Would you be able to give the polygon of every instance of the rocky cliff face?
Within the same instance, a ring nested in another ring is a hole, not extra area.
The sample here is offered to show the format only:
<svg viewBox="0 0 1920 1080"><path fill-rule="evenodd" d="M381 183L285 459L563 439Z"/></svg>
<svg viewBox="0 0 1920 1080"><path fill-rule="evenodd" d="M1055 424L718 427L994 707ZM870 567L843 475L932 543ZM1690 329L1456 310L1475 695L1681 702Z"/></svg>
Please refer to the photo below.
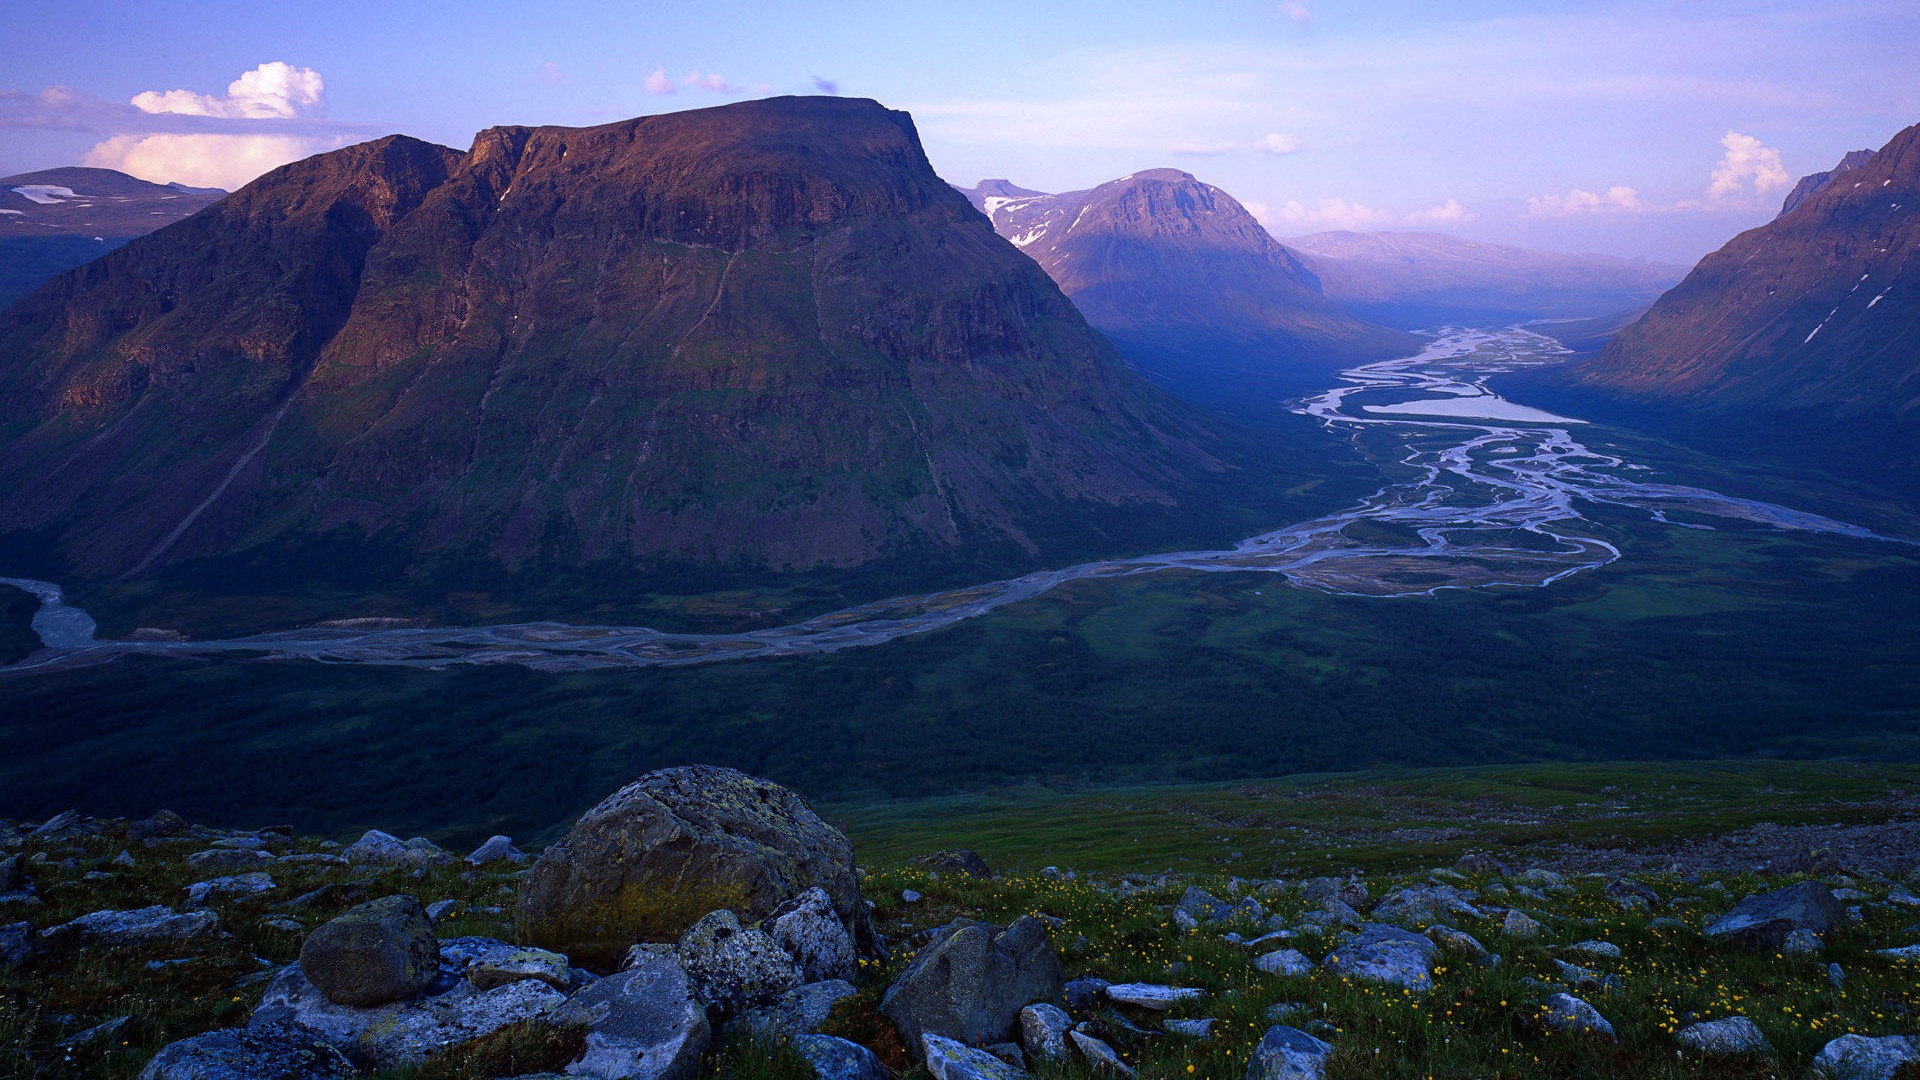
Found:
<svg viewBox="0 0 1920 1080"><path fill-rule="evenodd" d="M1859 168L1871 162L1875 155L1871 148L1847 152L1833 170L1806 175L1801 178L1783 202L1780 216L1786 215L1831 181L1836 176Z"/></svg>
<svg viewBox="0 0 1920 1080"><path fill-rule="evenodd" d="M494 128L464 153L396 136L285 166L203 212L58 278L0 319L0 521L85 576L141 574L188 558L265 551L283 542L329 537L498 564L677 561L776 569L857 565L877 557L982 546L1039 555L1083 509L1173 503L1186 476L1211 466L1045 276L998 237L930 170L908 117L863 100L776 99L587 128Z"/></svg>
<svg viewBox="0 0 1920 1080"><path fill-rule="evenodd" d="M1418 350L1412 338L1356 320L1322 294L1319 281L1229 194L1178 170L1155 168L1083 191L1051 195L1028 192L1001 181L986 181L968 193L998 231L1039 263L1096 326L1121 342L1178 349L1198 355L1223 348L1264 352L1268 363L1325 372L1355 360Z"/></svg>
<svg viewBox="0 0 1920 1080"><path fill-rule="evenodd" d="M1754 411L1852 417L1913 417L1920 404L1920 125L1903 131L1868 162L1829 181L1775 221L1741 235L1704 260L1639 321L1619 334L1600 356L1576 372L1578 386L1654 402L1683 402L1708 412Z"/></svg>

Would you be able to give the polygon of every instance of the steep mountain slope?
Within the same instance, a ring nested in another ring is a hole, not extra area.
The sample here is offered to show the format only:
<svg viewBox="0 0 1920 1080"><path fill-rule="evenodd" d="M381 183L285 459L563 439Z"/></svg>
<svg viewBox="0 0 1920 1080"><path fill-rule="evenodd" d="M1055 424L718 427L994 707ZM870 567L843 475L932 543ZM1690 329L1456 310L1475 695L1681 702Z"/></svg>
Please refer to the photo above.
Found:
<svg viewBox="0 0 1920 1080"><path fill-rule="evenodd" d="M1819 188L1798 206L1767 225L1742 234L1705 259L1639 321L1619 334L1602 354L1577 372L1579 385L1628 397L1684 402L1705 410L1807 411L1836 416L1912 414L1920 405L1920 130L1920 124L1899 134L1868 163Z"/></svg>
<svg viewBox="0 0 1920 1080"><path fill-rule="evenodd" d="M1837 176L1869 164L1876 154L1871 148L1848 152L1832 170L1810 174L1801 178L1784 200L1780 213L1781 217L1790 212Z"/></svg>
<svg viewBox="0 0 1920 1080"><path fill-rule="evenodd" d="M40 553L54 570L88 576L143 574L203 555L364 575L373 551L408 573L429 558L471 562L475 578L521 564L795 569L962 550L1030 560L1061 544L1086 543L1099 512L1174 504L1186 478L1213 466L1039 270L998 237L930 169L909 118L868 101L788 97L578 129L507 127L482 132L468 154L395 135L278 169L200 214L63 275L0 317L0 516L13 554Z"/></svg>
<svg viewBox="0 0 1920 1080"><path fill-rule="evenodd" d="M60 271L91 260L131 239L177 221L224 197L225 192L149 183L113 170L69 166L0 178L0 309Z"/></svg>
<svg viewBox="0 0 1920 1080"><path fill-rule="evenodd" d="M1599 316L1646 306L1685 275L1684 267L1596 255L1572 255L1473 241L1438 233L1396 232L1366 233L1339 231L1302 236L1288 241L1319 280L1327 296L1357 314L1389 325L1416 328L1450 322Z"/></svg>
<svg viewBox="0 0 1920 1080"><path fill-rule="evenodd" d="M1309 383L1354 360L1417 351L1415 338L1358 321L1322 294L1319 282L1229 194L1178 170L1154 168L1083 191L1054 195L1031 193L1000 181L985 181L967 193L1001 233L1040 264L1094 325L1112 337L1130 357L1141 350L1191 374L1220 366L1297 372Z"/></svg>

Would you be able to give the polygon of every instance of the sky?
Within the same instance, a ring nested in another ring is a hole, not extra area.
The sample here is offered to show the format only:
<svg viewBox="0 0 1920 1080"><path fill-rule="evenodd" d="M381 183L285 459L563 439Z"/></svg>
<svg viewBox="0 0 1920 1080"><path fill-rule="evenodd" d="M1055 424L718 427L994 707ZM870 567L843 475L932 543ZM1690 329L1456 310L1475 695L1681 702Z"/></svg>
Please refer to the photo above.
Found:
<svg viewBox="0 0 1920 1080"><path fill-rule="evenodd" d="M585 125L779 94L833 93L871 98L912 113L934 168L961 186L992 176L1044 191L1076 190L1149 167L1179 167L1233 194L1280 237L1334 229L1443 231L1480 240L1689 263L1773 215L1797 176L1830 168L1848 149L1877 148L1920 117L1920 5L1908 0L1755 2L1599 0L1231 0L930 4L890 2L527 2L262 4L185 0L140 5L67 0L16 6L0 58L0 176L73 163L117 168L148 179L233 188L286 161L396 131L464 149L479 129L506 124Z"/></svg>

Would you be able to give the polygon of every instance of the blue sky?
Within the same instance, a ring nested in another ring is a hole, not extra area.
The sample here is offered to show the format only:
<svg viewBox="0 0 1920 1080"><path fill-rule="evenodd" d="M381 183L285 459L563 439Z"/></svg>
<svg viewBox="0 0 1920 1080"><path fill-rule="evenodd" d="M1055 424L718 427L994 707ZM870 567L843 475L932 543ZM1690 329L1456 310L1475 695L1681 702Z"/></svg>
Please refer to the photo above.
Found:
<svg viewBox="0 0 1920 1080"><path fill-rule="evenodd" d="M1771 215L1791 178L1831 166L1848 149L1877 146L1920 117L1920 6L1909 2L1430 2L1347 0L926 5L891 3L417 3L245 4L196 0L149 6L73 0L12 11L0 80L0 175L61 164L102 163L154 178L229 186L293 156L397 130L464 149L478 129L503 123L584 125L771 94L839 91L912 111L936 169L961 185L995 175L1047 191L1080 188L1151 166L1181 167L1239 197L1282 237L1334 227L1429 229L1532 246L1690 261Z"/></svg>

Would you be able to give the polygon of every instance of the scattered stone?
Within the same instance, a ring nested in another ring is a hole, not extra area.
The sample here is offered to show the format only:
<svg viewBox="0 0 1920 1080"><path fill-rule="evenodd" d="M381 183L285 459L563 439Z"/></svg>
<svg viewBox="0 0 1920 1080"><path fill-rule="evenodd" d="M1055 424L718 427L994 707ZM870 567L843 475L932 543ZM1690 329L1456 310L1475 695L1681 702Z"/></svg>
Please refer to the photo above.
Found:
<svg viewBox="0 0 1920 1080"><path fill-rule="evenodd" d="M584 1055L568 1066L569 1073L612 1080L682 1080L692 1077L712 1037L705 1010L694 995L693 982L674 957L654 953L632 967L598 980L578 992L552 1016L555 1024L585 1024L589 1027Z"/></svg>
<svg viewBox="0 0 1920 1080"><path fill-rule="evenodd" d="M1908 907L1920 907L1920 896L1906 886L1896 885L1890 888L1886 896L1886 902L1893 904Z"/></svg>
<svg viewBox="0 0 1920 1080"><path fill-rule="evenodd" d="M1197 886L1188 886L1175 908L1176 915L1183 913L1197 924L1211 921L1224 916L1233 909L1231 905Z"/></svg>
<svg viewBox="0 0 1920 1080"><path fill-rule="evenodd" d="M909 904L914 904L919 902L924 898L923 894L911 889L903 889L901 893L901 898L904 903Z"/></svg>
<svg viewBox="0 0 1920 1080"><path fill-rule="evenodd" d="M1020 1009L1029 1002L1052 998L1061 988L1061 966L1043 923L1025 915L1002 930L989 924L959 921L923 949L883 996L879 1011L896 1025L908 1047L919 1045L924 1031L976 1044L1003 1041L1012 1037Z"/></svg>
<svg viewBox="0 0 1920 1080"><path fill-rule="evenodd" d="M89 1028L70 1037L60 1040L60 1045L65 1048L72 1049L110 1040L131 1022L132 1016L120 1016Z"/></svg>
<svg viewBox="0 0 1920 1080"><path fill-rule="evenodd" d="M571 975L567 957L547 950L517 947L500 942L500 950L476 958L466 967L465 976L472 985L483 991L524 979L537 979L562 991L570 989Z"/></svg>
<svg viewBox="0 0 1920 1080"><path fill-rule="evenodd" d="M1840 963L1832 962L1827 965L1828 982L1836 989L1842 988L1846 978L1846 974Z"/></svg>
<svg viewBox="0 0 1920 1080"><path fill-rule="evenodd" d="M129 841L143 843L176 836L192 829L191 825L179 815L169 810L161 810L150 817L130 822L124 832Z"/></svg>
<svg viewBox="0 0 1920 1080"><path fill-rule="evenodd" d="M1463 958L1471 962L1487 966L1497 965L1499 957L1491 952L1473 935L1443 924L1436 924L1427 929L1426 936L1445 953Z"/></svg>
<svg viewBox="0 0 1920 1080"><path fill-rule="evenodd" d="M1069 1030L1068 1036L1078 1049L1097 1070L1110 1072L1124 1076L1136 1076L1136 1071L1125 1063L1111 1046L1098 1038L1078 1030Z"/></svg>
<svg viewBox="0 0 1920 1080"><path fill-rule="evenodd" d="M676 945L677 958L694 984L696 997L709 1006L729 1014L754 1005L766 1003L806 981L794 959L763 930L745 928L732 910L719 909L702 918L684 933Z"/></svg>
<svg viewBox="0 0 1920 1080"><path fill-rule="evenodd" d="M276 885L271 877L265 872L253 872L240 875L217 878L190 884L185 887L187 903L199 906L214 897L251 895L275 889Z"/></svg>
<svg viewBox="0 0 1920 1080"><path fill-rule="evenodd" d="M1920 944L1915 944L1902 947L1874 950L1875 954L1881 956L1893 959L1920 960Z"/></svg>
<svg viewBox="0 0 1920 1080"><path fill-rule="evenodd" d="M1094 977L1084 977L1065 983L1061 988L1061 997L1069 1008L1083 1011L1092 1008L1105 999L1106 990L1110 984L1105 980Z"/></svg>
<svg viewBox="0 0 1920 1080"><path fill-rule="evenodd" d="M218 917L212 911L200 910L180 913L163 906L156 905L141 909L96 911L41 931L42 938L59 938L74 936L112 946L124 946L216 936L223 933Z"/></svg>
<svg viewBox="0 0 1920 1080"><path fill-rule="evenodd" d="M43 840L57 840L73 835L86 820L77 810L70 809L57 815L31 830L28 834L31 838Z"/></svg>
<svg viewBox="0 0 1920 1080"><path fill-rule="evenodd" d="M502 835L494 835L480 845L463 860L470 866L479 867L498 862L505 862L517 865L527 862L528 857L516 848L509 837Z"/></svg>
<svg viewBox="0 0 1920 1080"><path fill-rule="evenodd" d="M856 987L844 980L832 979L807 984L786 992L770 1003L744 1011L732 1021L731 1028L764 1040L783 1038L791 1039L818 1031L827 1021L836 1002L857 993Z"/></svg>
<svg viewBox="0 0 1920 1080"><path fill-rule="evenodd" d="M123 849L115 857L112 861L112 864L118 867L129 868L136 866L136 861L129 851Z"/></svg>
<svg viewBox="0 0 1920 1080"><path fill-rule="evenodd" d="M1549 1028L1556 1031L1580 1033L1598 1033L1613 1038L1614 1034L1612 1026L1593 1006L1583 1000L1564 993L1554 993L1546 999L1544 1021Z"/></svg>
<svg viewBox="0 0 1920 1080"><path fill-rule="evenodd" d="M212 848L187 855L185 865L197 870L213 871L222 870L247 870L274 863L276 858L270 853L263 850L239 848Z"/></svg>
<svg viewBox="0 0 1920 1080"><path fill-rule="evenodd" d="M420 992L432 983L439 970L439 949L425 911L414 897L399 895L362 903L315 929L302 944L299 961L306 976L329 1000L337 1004L365 1008L396 1001Z"/></svg>
<svg viewBox="0 0 1920 1080"><path fill-rule="evenodd" d="M15 965L25 962L34 953L35 941L34 929L31 923L22 921L0 926L0 965Z"/></svg>
<svg viewBox="0 0 1920 1080"><path fill-rule="evenodd" d="M424 906L429 919L435 923L443 921L454 912L457 906L457 901L450 899L443 899Z"/></svg>
<svg viewBox="0 0 1920 1080"><path fill-rule="evenodd" d="M892 1075L868 1048L833 1035L805 1034L792 1039L792 1046L812 1067L818 1080L892 1080Z"/></svg>
<svg viewBox="0 0 1920 1080"><path fill-rule="evenodd" d="M1353 907L1337 899L1328 899L1319 910L1306 913L1301 916L1301 922L1312 929L1323 932L1328 928L1344 926L1357 926L1365 921Z"/></svg>
<svg viewBox="0 0 1920 1080"><path fill-rule="evenodd" d="M761 920L786 900L814 885L822 887L858 941L869 933L849 841L789 790L731 769L690 765L647 774L587 811L559 842L541 854L521 885L517 922L518 939L566 954L589 968L610 969L633 943L675 940L707 913L727 907L747 921Z"/></svg>
<svg viewBox="0 0 1920 1080"><path fill-rule="evenodd" d="M1275 1025L1268 1029L1253 1050L1247 1073L1248 1080L1323 1080L1326 1059L1333 1049L1331 1045L1299 1029L1284 1025Z"/></svg>
<svg viewBox="0 0 1920 1080"><path fill-rule="evenodd" d="M299 920L286 915L272 915L261 919L258 924L262 927L292 933L299 933L304 931L305 927Z"/></svg>
<svg viewBox="0 0 1920 1080"><path fill-rule="evenodd" d="M961 1042L927 1031L918 1040L929 1073L934 1080L1027 1080L1027 1073L982 1050L972 1048Z"/></svg>
<svg viewBox="0 0 1920 1080"><path fill-rule="evenodd" d="M1731 1016L1723 1019L1693 1024L1678 1031L1675 1036L1677 1042L1688 1048L1705 1054L1725 1056L1746 1055L1770 1055L1775 1051L1757 1025L1746 1016Z"/></svg>
<svg viewBox="0 0 1920 1080"><path fill-rule="evenodd" d="M1202 1018L1198 1019L1169 1019L1162 1022L1163 1028L1171 1034L1189 1038L1205 1038L1209 1037L1216 1022L1215 1018Z"/></svg>
<svg viewBox="0 0 1920 1080"><path fill-rule="evenodd" d="M1532 940L1541 937L1544 932L1544 927L1540 922L1516 908L1508 911L1502 925L1502 932L1509 937L1525 940Z"/></svg>
<svg viewBox="0 0 1920 1080"><path fill-rule="evenodd" d="M962 849L948 849L919 855L909 860L909 865L935 873L959 873L981 878L992 878L994 874L989 865L976 851Z"/></svg>
<svg viewBox="0 0 1920 1080"><path fill-rule="evenodd" d="M250 1022L250 1030L292 1025L328 1042L368 1069L385 1069L416 1063L450 1048L490 1034L510 1024L551 1017L568 1000L559 991L536 980L522 980L482 992L464 979L450 979L435 985L433 992L373 1007L360 1007L335 1003L313 983L301 963L291 963L275 974Z"/></svg>
<svg viewBox="0 0 1920 1080"><path fill-rule="evenodd" d="M456 861L452 855L422 836L403 841L379 830L370 830L341 853L349 863L382 866L419 866L450 865Z"/></svg>
<svg viewBox="0 0 1920 1080"><path fill-rule="evenodd" d="M1371 897L1364 882L1358 879L1327 876L1308 879L1301 883L1300 890L1302 897L1309 903L1324 903L1328 901L1336 901L1356 909L1367 905Z"/></svg>
<svg viewBox="0 0 1920 1080"><path fill-rule="evenodd" d="M1064 1062L1067 1056L1065 1035L1072 1026L1072 1020L1065 1011L1051 1004L1039 1003L1027 1006L1020 1011L1019 1022L1022 1046L1030 1060Z"/></svg>
<svg viewBox="0 0 1920 1080"><path fill-rule="evenodd" d="M28 880L25 871L26 857L19 852L0 860L0 893L13 892L27 888Z"/></svg>
<svg viewBox="0 0 1920 1080"><path fill-rule="evenodd" d="M1348 935L1322 962L1322 967L1334 974L1403 986L1414 991L1424 991L1431 986L1434 962L1438 952L1437 946L1425 937L1396 927L1379 924L1366 924L1358 932Z"/></svg>
<svg viewBox="0 0 1920 1080"><path fill-rule="evenodd" d="M1791 931L1805 929L1824 936L1842 921L1844 915L1832 894L1820 883L1809 881L1782 889L1746 897L1727 914L1705 927L1704 934L1753 951L1779 951Z"/></svg>
<svg viewBox="0 0 1920 1080"><path fill-rule="evenodd" d="M1660 917L1649 920L1646 925L1649 929L1656 930L1687 931L1693 929L1685 921L1668 917Z"/></svg>
<svg viewBox="0 0 1920 1080"><path fill-rule="evenodd" d="M1109 999L1116 1002L1159 1011L1165 1011L1184 1001L1197 1000L1207 995L1203 989L1142 983L1108 984L1104 992Z"/></svg>
<svg viewBox="0 0 1920 1080"><path fill-rule="evenodd" d="M1454 865L1456 870L1468 874L1488 874L1500 876L1510 876L1512 872L1507 865L1489 854L1479 853L1469 853L1458 859Z"/></svg>
<svg viewBox="0 0 1920 1080"><path fill-rule="evenodd" d="M1606 959L1620 959L1622 952L1619 947L1610 943L1596 940L1587 940L1565 946L1565 951Z"/></svg>
<svg viewBox="0 0 1920 1080"><path fill-rule="evenodd" d="M1278 1023L1297 1018L1307 1016L1311 1011L1311 1007L1305 1003L1299 1002L1279 1002L1267 1007L1263 1014L1267 1020Z"/></svg>
<svg viewBox="0 0 1920 1080"><path fill-rule="evenodd" d="M1370 918L1379 922L1402 924L1410 923L1429 924L1457 916L1478 919L1485 918L1484 913L1474 906L1456 888L1443 886L1409 886L1395 890L1381 899L1370 914Z"/></svg>
<svg viewBox="0 0 1920 1080"><path fill-rule="evenodd" d="M1310 974L1315 968L1314 963L1298 950L1288 948L1270 952L1259 957L1254 962L1254 966L1265 973L1277 976L1300 976Z"/></svg>
<svg viewBox="0 0 1920 1080"><path fill-rule="evenodd" d="M762 922L766 932L799 966L807 982L849 978L855 973L857 964L854 943L825 889L813 887L780 905Z"/></svg>
<svg viewBox="0 0 1920 1080"><path fill-rule="evenodd" d="M1920 1061L1920 1040L1898 1035L1874 1038L1851 1034L1831 1040L1812 1061L1813 1075L1834 1080L1892 1080L1902 1065Z"/></svg>
<svg viewBox="0 0 1920 1080"><path fill-rule="evenodd" d="M288 1029L245 1029L217 1030L167 1045L142 1069L138 1080L349 1080L359 1074L347 1057L328 1043Z"/></svg>
<svg viewBox="0 0 1920 1080"><path fill-rule="evenodd" d="M275 857L275 862L280 865L337 866L345 866L350 865L344 857L329 853L291 853Z"/></svg>
<svg viewBox="0 0 1920 1080"><path fill-rule="evenodd" d="M1787 934L1781 946L1781 952L1786 955L1817 955L1823 950L1823 939L1819 933L1808 929L1796 929Z"/></svg>

